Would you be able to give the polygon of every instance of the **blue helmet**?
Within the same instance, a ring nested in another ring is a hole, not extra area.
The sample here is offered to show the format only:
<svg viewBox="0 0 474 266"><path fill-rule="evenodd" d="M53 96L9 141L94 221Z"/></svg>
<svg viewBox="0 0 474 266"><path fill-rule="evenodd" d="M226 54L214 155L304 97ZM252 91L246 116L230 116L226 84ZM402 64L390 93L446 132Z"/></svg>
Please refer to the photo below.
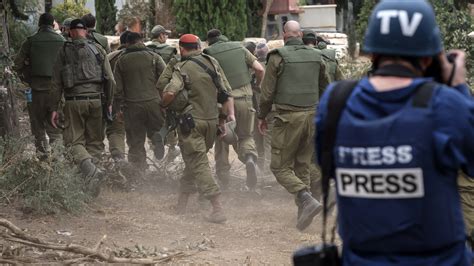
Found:
<svg viewBox="0 0 474 266"><path fill-rule="evenodd" d="M439 28L436 22L435 15L432 6L425 0L382 0L375 8L371 15L365 37L363 51L368 53L390 55L395 55L415 57L421 57L434 56L443 50L443 45Z"/></svg>

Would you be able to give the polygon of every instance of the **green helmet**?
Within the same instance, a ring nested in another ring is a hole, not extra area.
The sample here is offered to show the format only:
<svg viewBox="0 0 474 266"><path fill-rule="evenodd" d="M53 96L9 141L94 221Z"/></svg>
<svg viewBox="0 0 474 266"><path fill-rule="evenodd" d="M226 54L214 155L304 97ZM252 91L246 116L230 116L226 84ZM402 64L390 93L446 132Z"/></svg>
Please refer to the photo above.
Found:
<svg viewBox="0 0 474 266"><path fill-rule="evenodd" d="M159 25L157 25L153 27L151 31L151 37L154 39L159 37L161 33L170 34L171 34L171 32L170 30L166 30L163 26Z"/></svg>
<svg viewBox="0 0 474 266"><path fill-rule="evenodd" d="M323 41L322 41L318 43L318 49L323 50L327 48L327 43Z"/></svg>
<svg viewBox="0 0 474 266"><path fill-rule="evenodd" d="M73 19L74 18L67 18L63 21L62 26L68 28L69 28L71 23Z"/></svg>
<svg viewBox="0 0 474 266"><path fill-rule="evenodd" d="M229 121L231 122L227 122L224 126L225 126L226 134L222 139L224 142L230 145L237 143L238 139L238 137L235 131L236 125L236 121Z"/></svg>

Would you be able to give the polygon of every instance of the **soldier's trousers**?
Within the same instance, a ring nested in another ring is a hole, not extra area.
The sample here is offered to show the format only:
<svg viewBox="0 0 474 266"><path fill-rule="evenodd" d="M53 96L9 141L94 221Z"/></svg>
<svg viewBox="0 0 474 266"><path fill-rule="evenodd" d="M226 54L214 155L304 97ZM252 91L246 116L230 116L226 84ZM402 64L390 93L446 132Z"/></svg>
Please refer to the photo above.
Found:
<svg viewBox="0 0 474 266"><path fill-rule="evenodd" d="M28 104L28 111L30 119L30 123L31 131L35 139L35 145L37 152L44 153L48 150L48 144L53 143L54 141L62 139L62 129L56 129L51 125L49 121L50 117L49 110L49 106L50 96L47 90L43 91L33 90L32 93L32 102ZM49 138L49 143L46 138L46 133Z"/></svg>
<svg viewBox="0 0 474 266"><path fill-rule="evenodd" d="M278 111L275 117L272 133L272 139L271 144L272 148L271 161L270 167L278 182L291 193L296 193L303 189L309 189L310 183L310 166L314 148L313 143L314 128L313 123L314 111L306 111L290 112Z"/></svg>
<svg viewBox="0 0 474 266"><path fill-rule="evenodd" d="M178 128L179 145L181 150L182 156L185 163L185 168L182 179L180 181L180 189L181 193L193 193L197 190L200 194L209 199L216 195L220 194L220 190L215 181L210 168L207 154L209 150L213 145L216 138L217 128L217 120L206 120L194 119L196 127L189 133L185 134Z"/></svg>
<svg viewBox="0 0 474 266"><path fill-rule="evenodd" d="M106 134L109 144L109 150L112 156L115 157L119 156L123 156L125 152L125 125L123 116L118 116L111 122L106 121Z"/></svg>
<svg viewBox="0 0 474 266"><path fill-rule="evenodd" d="M87 100L67 100L64 107L65 123L65 128L63 132L64 142L67 147L71 147L74 160L78 163L82 162L84 159L95 158L99 159L101 157L103 150L103 141L104 135L102 117L102 109L100 99L91 99Z"/></svg>
<svg viewBox="0 0 474 266"><path fill-rule="evenodd" d="M155 99L147 102L128 102L125 107L124 113L127 144L129 148L128 157L128 161L141 168L147 168L146 157L145 142L147 137L151 139L153 144L155 143L155 138L159 137L158 133L164 123L164 119L159 104L159 100Z"/></svg>
<svg viewBox="0 0 474 266"><path fill-rule="evenodd" d="M472 231L474 228L474 180L468 177L461 173L458 178L458 185L460 196L461 203L466 229L466 233L470 236Z"/></svg>
<svg viewBox="0 0 474 266"><path fill-rule="evenodd" d="M258 156L255 143L253 136L254 129L255 109L253 108L252 97L246 97L242 98L238 98L234 99L234 106L236 121L236 127L235 131L238 137L238 143L233 146L238 156L239 160L245 163L245 159L246 155L252 155L256 158ZM220 140L216 140L215 152L216 170L218 177L222 177L227 176L230 170L231 166L229 162L229 145Z"/></svg>

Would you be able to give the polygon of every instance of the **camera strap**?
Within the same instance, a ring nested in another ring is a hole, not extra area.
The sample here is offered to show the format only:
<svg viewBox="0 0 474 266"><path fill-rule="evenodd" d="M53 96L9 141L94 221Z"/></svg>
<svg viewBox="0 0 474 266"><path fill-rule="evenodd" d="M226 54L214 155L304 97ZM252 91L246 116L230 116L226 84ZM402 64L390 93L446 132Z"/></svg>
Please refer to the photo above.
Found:
<svg viewBox="0 0 474 266"><path fill-rule="evenodd" d="M327 118L325 119L323 140L322 147L322 155L321 159L322 177L321 181L323 197L323 214L322 239L324 245L326 245L326 233L328 209L328 200L330 181L334 171L333 152L337 135L337 129L342 112L346 105L347 100L358 83L358 81L350 80L345 81L340 81L336 83L330 95L328 105L328 110L330 110L327 114ZM336 226L334 226L331 231L332 231L331 243L334 243Z"/></svg>

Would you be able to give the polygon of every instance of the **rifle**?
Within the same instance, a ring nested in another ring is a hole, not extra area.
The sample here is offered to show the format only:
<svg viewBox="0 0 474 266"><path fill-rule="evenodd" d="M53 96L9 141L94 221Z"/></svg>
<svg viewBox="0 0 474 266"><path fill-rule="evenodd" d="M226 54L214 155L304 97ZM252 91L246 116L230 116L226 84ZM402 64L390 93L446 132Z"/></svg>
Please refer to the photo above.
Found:
<svg viewBox="0 0 474 266"><path fill-rule="evenodd" d="M176 112L175 111L167 110L166 109L165 119L165 123L162 127L158 133L160 136L162 140L162 143L165 143L166 137L168 134L170 132L176 129L176 128L178 124L178 116Z"/></svg>

